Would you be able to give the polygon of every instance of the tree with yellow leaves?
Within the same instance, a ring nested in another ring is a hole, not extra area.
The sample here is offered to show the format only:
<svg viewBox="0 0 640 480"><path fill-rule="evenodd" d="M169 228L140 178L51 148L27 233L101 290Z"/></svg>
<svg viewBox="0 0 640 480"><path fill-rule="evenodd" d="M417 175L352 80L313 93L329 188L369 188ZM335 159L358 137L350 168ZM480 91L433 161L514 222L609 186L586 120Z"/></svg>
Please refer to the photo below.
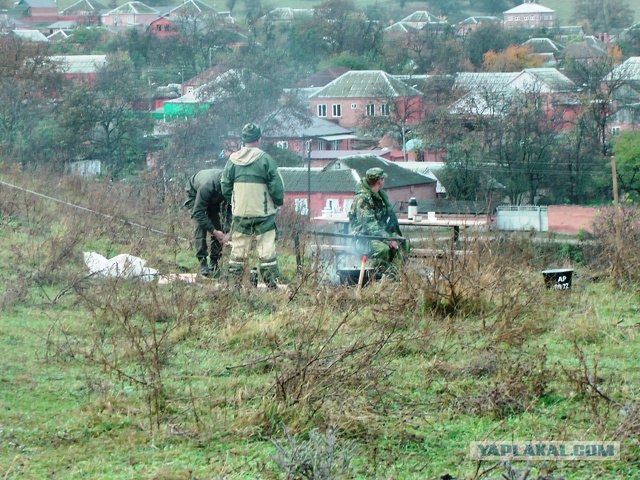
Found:
<svg viewBox="0 0 640 480"><path fill-rule="evenodd" d="M543 60L538 56L533 55L530 46L511 45L501 52L489 51L483 55L483 70L490 72L506 72L519 71L525 68L534 68L543 66Z"/></svg>

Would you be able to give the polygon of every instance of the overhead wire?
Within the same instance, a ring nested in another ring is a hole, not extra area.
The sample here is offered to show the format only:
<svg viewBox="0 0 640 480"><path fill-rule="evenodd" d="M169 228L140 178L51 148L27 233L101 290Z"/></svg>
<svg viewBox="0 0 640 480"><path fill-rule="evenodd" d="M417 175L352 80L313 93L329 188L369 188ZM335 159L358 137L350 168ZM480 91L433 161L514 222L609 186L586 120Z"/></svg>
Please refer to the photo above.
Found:
<svg viewBox="0 0 640 480"><path fill-rule="evenodd" d="M63 200L32 190L0 180L0 185L1 185L30 194L48 200L76 209L112 220L116 220L130 226L143 229L150 232L183 241L187 240L186 238L138 223L125 218L118 217L95 210Z"/></svg>

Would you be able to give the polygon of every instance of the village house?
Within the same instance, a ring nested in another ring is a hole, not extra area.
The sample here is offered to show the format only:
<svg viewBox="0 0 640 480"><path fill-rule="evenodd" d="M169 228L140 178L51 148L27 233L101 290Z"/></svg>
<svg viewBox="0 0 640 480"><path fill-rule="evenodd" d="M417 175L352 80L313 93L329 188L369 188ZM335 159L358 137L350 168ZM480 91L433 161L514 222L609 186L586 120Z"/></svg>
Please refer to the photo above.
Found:
<svg viewBox="0 0 640 480"><path fill-rule="evenodd" d="M132 1L123 4L101 15L101 24L108 27L119 28L129 28L133 27L140 28L146 28L151 22L159 17L160 13L157 9L149 6L139 1Z"/></svg>
<svg viewBox="0 0 640 480"><path fill-rule="evenodd" d="M90 85L94 83L99 70L107 64L107 55L61 55L48 57L51 61L58 65L58 69L63 73L65 78L73 81L77 83L82 83Z"/></svg>
<svg viewBox="0 0 640 480"><path fill-rule="evenodd" d="M503 23L506 28L552 28L555 23L555 11L542 5L538 4L536 0L528 0L522 4L503 12Z"/></svg>
<svg viewBox="0 0 640 480"><path fill-rule="evenodd" d="M336 217L345 217L348 213L361 180L369 168L380 167L388 174L385 184L385 189L391 202L398 206L402 203L406 203L411 196L421 199L436 199L436 180L425 175L403 168L399 165L374 155L352 155L335 161L323 168L279 168L285 187L285 203L295 206L296 210L302 214L308 213L307 206L311 206L310 214L311 218L323 216ZM311 186L309 191L309 181Z"/></svg>
<svg viewBox="0 0 640 480"><path fill-rule="evenodd" d="M553 116L557 117L557 125L560 130L571 128L571 122L577 115L580 105L577 99L577 88L571 80L555 68L531 68L516 72L497 73L491 72L468 73L466 72L458 73L453 90L465 94L450 107L450 113L475 117L503 115L511 106L515 97L525 94L535 94L546 100L544 105L546 113L549 117Z"/></svg>
<svg viewBox="0 0 640 480"><path fill-rule="evenodd" d="M502 19L494 16L473 16L465 19L457 24L456 29L456 34L460 36L464 36L477 30L482 26L489 25L502 25Z"/></svg>
<svg viewBox="0 0 640 480"><path fill-rule="evenodd" d="M60 20L73 21L80 25L100 25L100 14L109 10L104 4L103 4L94 0L78 0L61 11L59 15Z"/></svg>
<svg viewBox="0 0 640 480"><path fill-rule="evenodd" d="M310 117L308 122L304 122L299 118L280 114L266 120L263 124L263 140L280 148L294 152L304 159L308 160L318 151L337 151L350 150L350 141L356 138L351 129L347 129L327 120L316 117Z"/></svg>
<svg viewBox="0 0 640 480"><path fill-rule="evenodd" d="M408 125L417 123L423 118L422 95L420 91L407 85L383 71L376 70L370 71L349 71L310 96L310 106L314 115L318 117L333 121L346 128L355 128L361 124L364 118L376 116L391 116L393 111L396 117L405 119Z"/></svg>

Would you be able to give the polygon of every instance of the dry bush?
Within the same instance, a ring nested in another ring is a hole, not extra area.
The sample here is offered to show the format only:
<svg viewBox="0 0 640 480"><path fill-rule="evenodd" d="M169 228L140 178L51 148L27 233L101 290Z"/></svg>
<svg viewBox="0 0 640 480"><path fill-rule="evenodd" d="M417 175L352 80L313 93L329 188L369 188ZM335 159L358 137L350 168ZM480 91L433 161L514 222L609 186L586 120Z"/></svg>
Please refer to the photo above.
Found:
<svg viewBox="0 0 640 480"><path fill-rule="evenodd" d="M349 473L351 460L353 455L352 446L339 441L335 427L330 427L324 434L315 429L310 431L307 439L296 438L288 429L284 429L285 438L282 442L272 438L272 442L276 448L276 453L273 460L283 471L285 480L330 480L344 477Z"/></svg>
<svg viewBox="0 0 640 480"><path fill-rule="evenodd" d="M605 269L611 273L616 281L623 284L630 282L634 283L640 281L640 252L637 247L640 243L640 207L625 204L620 207L620 228L619 237L616 231L616 209L612 207L602 209L596 220L595 232L600 253L592 265L597 269Z"/></svg>
<svg viewBox="0 0 640 480"><path fill-rule="evenodd" d="M451 405L457 410L465 413L477 415L491 415L498 419L502 419L514 414L519 414L531 409L539 399L547 393L548 385L555 374L547 365L546 351L540 351L534 355L521 355L515 358L511 358L505 355L499 358L497 371L487 384L480 386L479 392L462 395L455 395Z"/></svg>
<svg viewBox="0 0 640 480"><path fill-rule="evenodd" d="M266 357L249 362L243 366L254 372L269 372L273 379L267 391L263 413L256 419L265 431L272 431L276 423L283 421L289 425L303 424L311 418L324 415L323 409L338 405L346 406L353 396L372 402L377 398L388 375L387 364L391 359L389 352L396 340L396 329L393 319L384 325L374 323L368 330L356 328L356 323L367 322L370 318L361 311L361 307L354 306L343 312L337 311L332 303L324 303L308 310L298 310L296 315L283 312L282 325L268 337L271 353ZM305 417L297 420L290 415L297 415Z"/></svg>
<svg viewBox="0 0 640 480"><path fill-rule="evenodd" d="M148 404L149 424L150 431L159 428L166 410L167 400L171 397L166 376L165 368L175 346L188 336L202 310L200 293L188 285L177 283L165 286L137 281L113 279L98 283L92 287L78 291L84 306L90 313L92 321L87 323L86 336L91 345L82 349L78 354L120 380L126 381L144 390Z"/></svg>
<svg viewBox="0 0 640 480"><path fill-rule="evenodd" d="M637 400L634 401L623 406L620 410L621 419L612 437L618 440L635 439L640 439L640 402Z"/></svg>
<svg viewBox="0 0 640 480"><path fill-rule="evenodd" d="M616 403L605 390L603 384L605 380L601 375L599 368L599 359L595 357L592 360L579 345L575 340L573 346L575 356L578 363L576 367L561 367L567 383L575 393L585 400L591 416L592 423L600 433L605 431L611 413L611 409Z"/></svg>

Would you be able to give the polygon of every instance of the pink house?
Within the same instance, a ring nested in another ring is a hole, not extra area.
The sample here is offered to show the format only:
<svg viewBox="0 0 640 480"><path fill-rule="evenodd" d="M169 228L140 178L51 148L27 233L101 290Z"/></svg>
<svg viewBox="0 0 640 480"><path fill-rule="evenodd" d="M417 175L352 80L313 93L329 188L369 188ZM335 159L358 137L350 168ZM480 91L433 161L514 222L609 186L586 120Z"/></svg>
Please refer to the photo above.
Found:
<svg viewBox="0 0 640 480"><path fill-rule="evenodd" d="M361 124L366 117L381 116L391 116L404 120L410 125L419 122L423 117L423 105L421 92L397 79L383 71L348 71L328 84L310 97L310 107L314 116L332 121L346 128L353 128Z"/></svg>
<svg viewBox="0 0 640 480"><path fill-rule="evenodd" d="M412 197L422 200L436 199L436 180L422 174L404 168L394 163L374 155L353 155L335 161L323 168L279 168L285 187L285 203L293 205L299 213L307 213L308 200L310 200L310 213L312 218L328 214L338 217L343 217L348 213L361 180L368 168L381 167L388 175L385 185L385 189L392 203L399 205Z"/></svg>
<svg viewBox="0 0 640 480"><path fill-rule="evenodd" d="M554 26L555 22L555 11L549 8L539 4L534 0L526 0L524 3L504 12L503 11L504 22L504 26L508 28L522 27L529 28L539 28L543 27L550 28Z"/></svg>

